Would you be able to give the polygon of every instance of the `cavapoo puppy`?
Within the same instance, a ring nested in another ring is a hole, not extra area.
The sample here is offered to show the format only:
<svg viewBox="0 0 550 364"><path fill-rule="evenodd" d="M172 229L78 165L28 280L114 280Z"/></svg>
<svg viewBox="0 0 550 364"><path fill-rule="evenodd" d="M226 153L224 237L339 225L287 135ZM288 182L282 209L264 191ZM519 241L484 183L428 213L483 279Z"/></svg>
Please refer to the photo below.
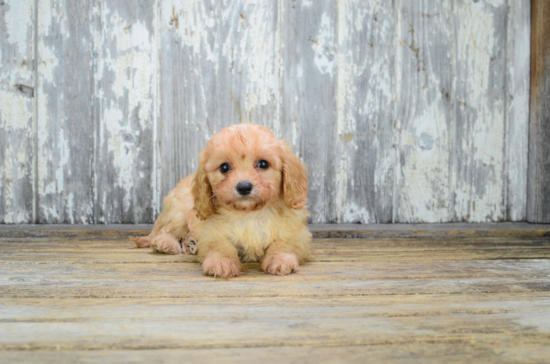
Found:
<svg viewBox="0 0 550 364"><path fill-rule="evenodd" d="M242 272L242 262L261 262L261 267L264 272L277 275L285 275L297 271L301 263L310 256L312 235L307 228L308 211L305 207L307 200L308 184L306 168L283 141L274 137L273 133L264 127L252 124L239 124L227 127L212 137L200 156L197 172L181 180L164 200L164 209L156 221L152 232L146 237L136 237L130 238L140 247L150 247L159 252L175 254L190 252L198 250L204 274L225 278L239 276Z"/></svg>

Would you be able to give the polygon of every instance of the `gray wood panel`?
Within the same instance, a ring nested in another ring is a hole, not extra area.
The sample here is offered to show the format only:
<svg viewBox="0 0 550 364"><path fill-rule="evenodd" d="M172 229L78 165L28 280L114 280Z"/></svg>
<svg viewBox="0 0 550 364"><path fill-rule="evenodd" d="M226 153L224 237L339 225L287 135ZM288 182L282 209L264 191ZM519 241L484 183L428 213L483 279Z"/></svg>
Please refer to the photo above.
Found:
<svg viewBox="0 0 550 364"><path fill-rule="evenodd" d="M526 220L527 208L527 190L529 133L529 104L530 80L528 76L530 72L531 5L531 0L508 0L509 8L507 38L507 98L508 120L507 161L508 165L507 186L507 219L513 221Z"/></svg>
<svg viewBox="0 0 550 364"><path fill-rule="evenodd" d="M505 91L506 81L506 46L507 4L503 1L480 1L460 0L455 3L455 18L454 22L456 30L455 41L456 72L455 111L456 119L454 141L454 214L453 219L457 221L480 222L500 221L506 219L506 145L507 115Z"/></svg>
<svg viewBox="0 0 550 364"><path fill-rule="evenodd" d="M38 223L93 223L94 212L93 175L94 127L92 109L92 98L94 87L92 65L93 61L92 4L91 0L76 1L66 0L38 0L38 23L37 55L38 59L37 114L37 181L38 191L36 191Z"/></svg>
<svg viewBox="0 0 550 364"><path fill-rule="evenodd" d="M174 187L178 180L194 172L197 167L199 153L213 134L228 125L241 122L254 122L278 130L280 123L280 40L278 36L278 3L274 1L207 1L185 2L173 0L162 0L160 28L162 57L161 74L162 120L159 133L160 141L161 195L163 196Z"/></svg>
<svg viewBox="0 0 550 364"><path fill-rule="evenodd" d="M96 142L95 149L95 223L127 223L150 222L155 219L154 200L156 183L155 154L155 143L158 112L157 108L158 102L157 86L158 54L155 25L157 10L155 0L140 0L108 1L102 0L95 3L95 38L94 51L96 56L94 106Z"/></svg>
<svg viewBox="0 0 550 364"><path fill-rule="evenodd" d="M550 223L550 42L548 36L550 29L550 5L547 1L535 0L532 3L532 39L531 78L530 125L528 198L527 219L531 222Z"/></svg>
<svg viewBox="0 0 550 364"><path fill-rule="evenodd" d="M455 121L453 110L453 102L454 98L453 85L455 81L453 69L454 52L453 47L455 31L453 25L453 7L450 1L431 0L419 2L399 1L396 24L397 28L396 94L395 123L397 149L394 222L440 222L453 220L452 207L453 192L451 179L453 164L453 128Z"/></svg>
<svg viewBox="0 0 550 364"><path fill-rule="evenodd" d="M35 13L34 0L5 0L0 7L0 222L8 223L33 222L33 136L34 71L34 49Z"/></svg>
<svg viewBox="0 0 550 364"><path fill-rule="evenodd" d="M309 168L311 221L344 223L521 221L527 217L527 188L530 196L529 215L534 221L549 221L546 164L544 117L537 110L532 116L530 153L528 148L530 0L451 0L401 1L222 0L192 1L160 0L37 0L37 20L33 23L34 1L6 1L0 7L1 48L0 97L0 181L0 223L152 223L162 207L162 199L180 178L196 171L199 152L213 134L225 126L240 122L254 122L266 126L288 141ZM531 101L539 110L545 110L543 98ZM528 153L532 154L528 188ZM544 81L535 91L544 94ZM32 56L35 42L37 57Z"/></svg>
<svg viewBox="0 0 550 364"><path fill-rule="evenodd" d="M284 59L285 63L284 78L284 115L285 125L292 129L292 142L295 152L302 158L309 170L309 205L312 222L336 222L335 210L337 202L331 198L335 192L329 182L331 172L335 172L330 163L330 156L335 154L332 131L333 125L337 119L336 83L338 68L337 39L337 13L336 2L328 0L314 1L283 1L282 25L284 30Z"/></svg>
<svg viewBox="0 0 550 364"><path fill-rule="evenodd" d="M329 142L332 146L329 159L326 190L329 209L325 221L360 223L391 223L393 216L394 169L395 165L393 145L393 118L395 66L394 40L395 36L395 13L393 3L385 1L354 1L348 0L340 3L337 12L338 56L336 101L337 105L336 123L330 119L325 122L331 132Z"/></svg>

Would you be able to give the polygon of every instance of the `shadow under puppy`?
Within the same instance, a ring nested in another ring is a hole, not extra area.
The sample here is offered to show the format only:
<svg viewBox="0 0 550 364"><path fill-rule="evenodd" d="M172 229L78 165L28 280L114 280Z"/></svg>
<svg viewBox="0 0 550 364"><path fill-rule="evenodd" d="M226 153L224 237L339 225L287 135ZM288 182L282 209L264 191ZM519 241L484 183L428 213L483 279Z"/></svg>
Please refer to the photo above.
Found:
<svg viewBox="0 0 550 364"><path fill-rule="evenodd" d="M239 124L227 127L214 135L200 155L199 165L196 173L181 180L164 200L164 209L156 221L153 229L147 237L136 237L130 238L140 247L151 247L157 251L169 254L178 254L182 252L180 241L184 241L184 249L193 237L196 242L204 273L208 275L225 278L240 276L242 272L242 262L261 262L262 271L270 274L285 275L297 271L301 263L309 257L311 248L311 234L307 228L307 218L310 214L306 208L308 187L307 170L287 144L277 138L266 128L252 124Z"/></svg>

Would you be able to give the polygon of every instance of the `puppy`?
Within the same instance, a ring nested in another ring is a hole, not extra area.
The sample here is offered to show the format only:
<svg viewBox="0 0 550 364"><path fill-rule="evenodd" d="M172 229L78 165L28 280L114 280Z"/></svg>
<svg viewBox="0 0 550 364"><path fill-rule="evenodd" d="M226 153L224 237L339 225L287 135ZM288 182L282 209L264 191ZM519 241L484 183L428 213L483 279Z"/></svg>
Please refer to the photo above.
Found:
<svg viewBox="0 0 550 364"><path fill-rule="evenodd" d="M306 221L309 213L306 208L308 187L307 170L287 144L277 138L266 128L252 124L237 124L225 128L212 137L200 156L197 172L181 180L164 200L164 209L156 221L152 232L146 237L131 237L138 247L152 247L156 251L176 255L183 251L179 241L189 241L189 233L198 250L204 274L217 277L226 278L239 276L243 270L241 262L261 262L262 271L270 274L283 275L298 271L300 264L310 256L312 234L308 230Z"/></svg>

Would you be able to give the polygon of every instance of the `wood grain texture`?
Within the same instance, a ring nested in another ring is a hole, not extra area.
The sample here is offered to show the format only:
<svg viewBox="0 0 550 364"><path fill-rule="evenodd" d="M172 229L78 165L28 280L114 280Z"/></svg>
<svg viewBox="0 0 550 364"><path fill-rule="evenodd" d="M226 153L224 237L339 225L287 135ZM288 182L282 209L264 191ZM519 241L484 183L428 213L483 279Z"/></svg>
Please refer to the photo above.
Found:
<svg viewBox="0 0 550 364"><path fill-rule="evenodd" d="M397 153L395 191L394 222L414 222L423 221L432 222L453 221L451 176L453 164L452 141L454 119L452 102L453 96L453 49L454 28L448 25L453 23L453 15L451 1L433 1L421 2L399 1L396 25L398 42L396 54L397 59L396 74L397 102L395 115L397 135Z"/></svg>
<svg viewBox="0 0 550 364"><path fill-rule="evenodd" d="M96 57L94 105L95 127L96 136L94 181L95 197L95 210L94 223L133 223L154 221L155 215L156 171L155 167L156 157L155 143L158 113L157 74L159 56L156 41L156 0L128 0L126 1L96 1L94 10L95 18L94 50Z"/></svg>
<svg viewBox="0 0 550 364"><path fill-rule="evenodd" d="M531 26L531 0L523 0L519 1L511 0L508 2L509 12L507 24L507 89L508 120L507 143L507 219L513 221L525 220L527 216L527 192L529 133L529 106L530 78L526 76L530 73L530 48Z"/></svg>
<svg viewBox="0 0 550 364"><path fill-rule="evenodd" d="M106 363L115 362L192 360L198 362L226 362L261 361L266 363L286 361L290 357L303 363L362 362L367 358L379 362L414 362L545 363L550 339L550 279L550 238L542 238L356 239L314 239L314 259L303 266L299 273L284 277L270 276L261 272L258 264L246 264L243 276L228 281L203 276L196 257L150 254L148 250L132 248L130 240L110 239L98 231L95 237L0 238L0 361L11 362L89 362L100 360Z"/></svg>
<svg viewBox="0 0 550 364"><path fill-rule="evenodd" d="M283 1L284 59L285 64L284 75L284 123L291 130L293 149L302 159L309 169L309 209L311 213L310 220L314 223L336 221L335 211L337 202L333 197L335 192L329 182L330 169L335 172L329 161L330 155L335 153L333 140L332 127L337 118L336 85L338 68L337 39L337 3L329 0L313 1Z"/></svg>
<svg viewBox="0 0 550 364"><path fill-rule="evenodd" d="M196 171L198 154L212 135L231 123L254 122L272 129L276 135L287 140L309 168L311 223L465 222L522 221L527 217L528 116L530 0L442 0L410 1L210 0L206 1L146 0L84 0L38 0L36 10L28 1L4 1L2 6L2 104L0 148L3 157L0 169L1 186L0 223L152 223L162 208L162 199L180 179ZM546 212L546 155L541 145L546 137L542 114L534 110L531 118L530 217ZM545 90L541 67L533 67L538 82L532 92ZM531 97L535 110L545 110L545 101Z"/></svg>
<svg viewBox="0 0 550 364"><path fill-rule="evenodd" d="M33 122L34 85L35 79L33 69L35 55L34 51L35 11L34 0L5 0L0 7L0 223L33 222L33 204L34 200L33 173L33 147L34 143Z"/></svg>
<svg viewBox="0 0 550 364"><path fill-rule="evenodd" d="M527 221L550 223L550 102L550 43L547 36L550 29L550 4L545 1L534 0L532 4L532 28L531 47L532 51L531 64L531 87L529 135L530 139L529 146L529 167Z"/></svg>
<svg viewBox="0 0 550 364"><path fill-rule="evenodd" d="M37 50L38 64L37 73L38 77L37 100L37 182L38 190L35 197L37 201L37 222L42 223L94 223L93 165L94 131L92 100L94 86L92 66L93 62L92 1L48 0L38 0L38 29Z"/></svg>
<svg viewBox="0 0 550 364"><path fill-rule="evenodd" d="M507 179L505 145L507 128L506 117L506 51L507 2L499 0L473 1L466 0L455 3L456 46L456 79L455 102L456 121L454 133L454 203L453 212L455 221L479 222L484 221L500 221L506 219L506 183Z"/></svg>
<svg viewBox="0 0 550 364"><path fill-rule="evenodd" d="M337 15L338 52L337 67L337 114L336 123L328 121L327 125L332 125L330 142L333 146L330 151L327 185L329 208L325 221L356 223L389 223L393 220L394 176L393 120L395 60L394 49L395 25L395 10L392 2L384 1L351 1L339 1Z"/></svg>
<svg viewBox="0 0 550 364"><path fill-rule="evenodd" d="M238 122L254 122L278 131L280 123L280 40L278 30L278 6L276 1L189 1L161 0L161 79L162 121L159 134L161 146L159 166L162 172L161 195L166 195L180 179L196 171L199 153L213 135L224 127Z"/></svg>
<svg viewBox="0 0 550 364"><path fill-rule="evenodd" d="M296 363L315 364L337 363L345 358L346 362L362 364L367 360L372 362L399 363L407 364L414 363L424 364L439 363L443 360L459 364L469 364L474 361L480 364L493 363L508 364L512 363L537 364L545 363L549 350L539 343L528 343L508 344L460 342L456 339L449 342L403 342L403 346L390 343L377 343L373 345L357 346L350 342L349 346L333 347L313 347L236 348L181 350L183 349L148 349L137 351L128 350L52 351L34 351L22 352L6 351L0 354L0 358L8 362L29 363L68 363L76 361L80 363L89 363L151 362L166 362L187 361L195 363L241 363L245 361L277 364L293 358Z"/></svg>

